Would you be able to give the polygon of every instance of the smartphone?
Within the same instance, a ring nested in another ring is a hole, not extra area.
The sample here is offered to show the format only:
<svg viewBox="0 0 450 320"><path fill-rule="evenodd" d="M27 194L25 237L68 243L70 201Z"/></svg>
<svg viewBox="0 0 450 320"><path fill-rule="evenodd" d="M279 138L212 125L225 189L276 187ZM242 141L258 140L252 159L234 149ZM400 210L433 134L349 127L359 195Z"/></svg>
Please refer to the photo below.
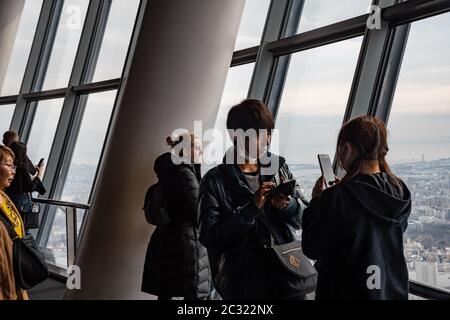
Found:
<svg viewBox="0 0 450 320"><path fill-rule="evenodd" d="M287 180L281 183L273 189L266 194L267 198L278 194L280 195L289 196L293 195L295 190L296 180L292 179L293 180Z"/></svg>
<svg viewBox="0 0 450 320"><path fill-rule="evenodd" d="M40 167L44 165L44 158L41 158L37 166Z"/></svg>
<svg viewBox="0 0 450 320"><path fill-rule="evenodd" d="M322 173L323 176L325 181L325 187L327 188L331 187L336 179L335 173L334 173L330 157L328 154L318 154L318 159Z"/></svg>

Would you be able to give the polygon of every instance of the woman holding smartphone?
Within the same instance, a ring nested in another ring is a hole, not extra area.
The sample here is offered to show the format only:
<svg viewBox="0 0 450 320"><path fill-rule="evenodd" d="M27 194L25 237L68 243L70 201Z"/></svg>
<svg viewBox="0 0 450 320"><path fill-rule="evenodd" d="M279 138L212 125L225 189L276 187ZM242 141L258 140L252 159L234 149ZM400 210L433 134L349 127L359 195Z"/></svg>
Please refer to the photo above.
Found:
<svg viewBox="0 0 450 320"><path fill-rule="evenodd" d="M408 225L407 221L411 211L411 195L406 185L391 172L385 158L389 150L387 140L387 131L383 122L374 117L364 116L350 121L343 126L338 136L337 149L337 158L341 166L347 172L344 178L328 189L323 190L324 183L323 178L319 179L314 187L311 205L305 210L302 220L302 245L304 252L310 259L317 260L318 280L316 299L408 299L408 272L403 251L403 235Z"/></svg>
<svg viewBox="0 0 450 320"><path fill-rule="evenodd" d="M32 212L32 206L33 206L31 194L33 192L37 192L42 195L46 193L46 190L41 180L43 176L44 170L43 162L40 166L36 166L36 176L30 176L29 171L27 152L27 148L26 145L20 142L12 142L10 149L14 152L15 156L14 164L17 166L15 177L10 186L5 191L17 207L24 221L26 232L32 228L36 228L38 223L38 217L34 215L34 219L30 219Z"/></svg>

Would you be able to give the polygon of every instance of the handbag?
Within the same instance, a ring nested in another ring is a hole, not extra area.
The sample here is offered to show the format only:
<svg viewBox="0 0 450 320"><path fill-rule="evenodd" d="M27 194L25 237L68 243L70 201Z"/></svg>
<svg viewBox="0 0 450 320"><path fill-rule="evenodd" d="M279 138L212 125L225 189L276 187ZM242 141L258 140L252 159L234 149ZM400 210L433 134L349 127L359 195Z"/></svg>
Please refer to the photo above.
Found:
<svg viewBox="0 0 450 320"><path fill-rule="evenodd" d="M311 262L304 254L301 247L301 241L297 240L288 243L277 245L273 236L272 229L264 216L264 223L269 230L270 238L270 245L264 245L266 249L271 250L276 259L284 270L288 273L287 278L295 279L295 290L302 294L307 294L315 291L317 283L318 274L315 268Z"/></svg>
<svg viewBox="0 0 450 320"><path fill-rule="evenodd" d="M39 204L34 202L30 199L31 203L31 210L28 212L23 212L23 219L24 225L27 230L34 229L38 229L40 225L40 221L39 217L40 211L40 206Z"/></svg>
<svg viewBox="0 0 450 320"><path fill-rule="evenodd" d="M22 185L22 178L20 175L19 180L20 198L21 204L19 208L24 224L26 230L34 229L38 229L40 226L40 221L39 217L40 209L40 204L33 202L32 197L30 193L24 193Z"/></svg>
<svg viewBox="0 0 450 320"><path fill-rule="evenodd" d="M22 238L19 237L16 233L10 222L0 213L0 221L4 224L7 229L11 239L13 242L13 266L14 276L17 286L25 290L31 289L38 284L46 280L49 276L48 267L41 252L40 252L32 235L27 235Z"/></svg>

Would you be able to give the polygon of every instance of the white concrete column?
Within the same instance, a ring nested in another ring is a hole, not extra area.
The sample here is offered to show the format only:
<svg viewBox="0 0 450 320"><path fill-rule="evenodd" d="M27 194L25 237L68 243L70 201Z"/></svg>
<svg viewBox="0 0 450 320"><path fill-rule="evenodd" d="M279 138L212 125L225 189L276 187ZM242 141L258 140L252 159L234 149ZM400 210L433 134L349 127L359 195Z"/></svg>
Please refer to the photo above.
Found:
<svg viewBox="0 0 450 320"><path fill-rule="evenodd" d="M165 138L176 128L193 129L194 120L204 121L204 128L212 127L218 110L230 63L244 5L244 0L225 1L221 0L147 0L138 39L134 50L128 60L129 69L125 74L125 81L120 92L106 149L87 224L75 264L81 268L82 290L67 291L65 299L148 299L152 297L140 292L144 259L149 238L152 230L145 221L142 209L144 196L147 187L154 182L153 163L157 156L166 151Z"/></svg>
<svg viewBox="0 0 450 320"><path fill-rule="evenodd" d="M21 17L25 2L25 0L0 0L0 91L3 86L15 41Z"/></svg>

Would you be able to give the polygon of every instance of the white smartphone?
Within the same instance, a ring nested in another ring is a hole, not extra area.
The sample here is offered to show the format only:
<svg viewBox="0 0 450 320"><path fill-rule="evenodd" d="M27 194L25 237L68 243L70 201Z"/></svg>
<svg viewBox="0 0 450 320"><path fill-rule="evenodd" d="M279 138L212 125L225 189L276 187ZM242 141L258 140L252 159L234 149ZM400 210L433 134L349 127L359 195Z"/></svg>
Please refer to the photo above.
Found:
<svg viewBox="0 0 450 320"><path fill-rule="evenodd" d="M319 162L323 177L324 177L325 183L325 187L327 188L331 187L336 179L336 177L332 167L332 165L330 157L328 154L319 154L318 157Z"/></svg>

